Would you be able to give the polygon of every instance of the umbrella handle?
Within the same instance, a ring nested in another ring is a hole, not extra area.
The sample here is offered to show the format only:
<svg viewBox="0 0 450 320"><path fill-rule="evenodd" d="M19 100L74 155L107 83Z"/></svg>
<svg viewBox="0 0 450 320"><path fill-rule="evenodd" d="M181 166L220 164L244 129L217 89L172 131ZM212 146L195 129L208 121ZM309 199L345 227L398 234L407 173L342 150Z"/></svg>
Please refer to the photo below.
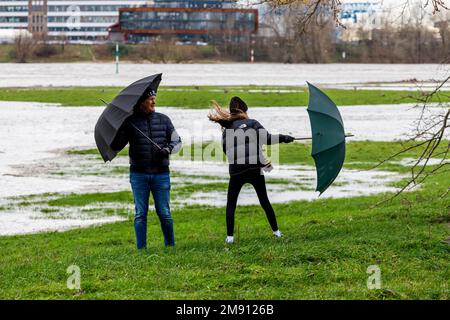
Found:
<svg viewBox="0 0 450 320"><path fill-rule="evenodd" d="M294 140L308 140L312 139L312 137L295 137Z"/></svg>
<svg viewBox="0 0 450 320"><path fill-rule="evenodd" d="M311 137L298 137L294 138L294 140L310 140L313 138ZM355 135L351 134L346 134L345 137L352 137Z"/></svg>

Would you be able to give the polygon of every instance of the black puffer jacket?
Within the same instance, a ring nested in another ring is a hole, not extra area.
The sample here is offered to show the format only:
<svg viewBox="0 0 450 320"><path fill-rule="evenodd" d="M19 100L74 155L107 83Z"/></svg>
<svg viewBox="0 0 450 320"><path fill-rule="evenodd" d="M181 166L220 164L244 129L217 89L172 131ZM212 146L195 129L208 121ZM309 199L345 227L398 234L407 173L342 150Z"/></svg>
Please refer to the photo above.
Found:
<svg viewBox="0 0 450 320"><path fill-rule="evenodd" d="M256 169L269 166L270 162L265 158L262 149L262 145L276 144L282 142L287 142L288 136L280 134L274 135L270 134L257 120L251 119L239 119L228 123L221 123L224 129L222 136L222 145L224 153L226 154L229 162L229 171L230 175L238 174L252 169Z"/></svg>
<svg viewBox="0 0 450 320"><path fill-rule="evenodd" d="M177 133L169 117L163 114L156 112L148 114L136 112L124 122L111 146L115 150L121 150L129 143L130 170L137 172L155 173L169 171L169 155L163 153L144 136L144 134L162 148L167 148L172 153L176 153L181 147L181 139Z"/></svg>

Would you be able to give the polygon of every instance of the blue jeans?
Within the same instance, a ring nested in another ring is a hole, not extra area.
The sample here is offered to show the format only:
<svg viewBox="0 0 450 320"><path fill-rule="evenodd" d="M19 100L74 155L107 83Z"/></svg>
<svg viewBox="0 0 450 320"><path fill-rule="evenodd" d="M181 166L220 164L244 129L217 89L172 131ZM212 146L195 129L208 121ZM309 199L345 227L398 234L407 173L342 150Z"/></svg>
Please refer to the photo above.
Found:
<svg viewBox="0 0 450 320"><path fill-rule="evenodd" d="M137 248L142 249L146 247L147 243L147 218L149 206L149 197L151 192L153 196L156 212L159 218L166 246L174 246L175 244L173 228L173 221L170 212L169 202L170 200L170 176L169 172L151 174L147 173L134 172L130 172L130 179L135 205L135 213L134 226L136 237Z"/></svg>

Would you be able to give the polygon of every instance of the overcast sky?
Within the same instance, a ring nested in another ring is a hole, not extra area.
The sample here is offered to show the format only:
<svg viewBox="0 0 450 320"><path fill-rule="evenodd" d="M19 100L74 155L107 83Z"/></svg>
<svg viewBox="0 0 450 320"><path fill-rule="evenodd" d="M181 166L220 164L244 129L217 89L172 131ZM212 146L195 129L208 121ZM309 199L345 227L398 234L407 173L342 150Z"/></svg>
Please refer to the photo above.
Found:
<svg viewBox="0 0 450 320"><path fill-rule="evenodd" d="M415 16L417 12L416 8L420 5L424 6L427 2L427 0L341 0L342 3L351 2L379 2L383 9L391 9L392 16L394 16L398 13L400 16L402 12L404 17L410 15ZM248 5L261 3L261 0L238 0L237 3L244 5ZM428 6L425 8L428 17L432 18L433 8L431 4L431 0L429 0ZM436 16L441 18L443 14L450 14L450 10L441 9L441 12ZM450 9L450 0L444 0L445 5Z"/></svg>
<svg viewBox="0 0 450 320"><path fill-rule="evenodd" d="M428 1L427 0L360 0L361 2L364 1L372 1L377 2L377 1L381 3L383 7L396 7L400 8L404 7L405 3L410 5L414 5L416 3L420 3L424 4ZM258 3L262 2L259 0L238 0L237 2L241 4L247 5L250 4ZM358 2L358 0L341 0L342 3L349 2ZM450 0L444 0L443 2L450 8ZM429 3L429 7L432 7L431 6ZM431 0L429 0L429 1L431 4Z"/></svg>

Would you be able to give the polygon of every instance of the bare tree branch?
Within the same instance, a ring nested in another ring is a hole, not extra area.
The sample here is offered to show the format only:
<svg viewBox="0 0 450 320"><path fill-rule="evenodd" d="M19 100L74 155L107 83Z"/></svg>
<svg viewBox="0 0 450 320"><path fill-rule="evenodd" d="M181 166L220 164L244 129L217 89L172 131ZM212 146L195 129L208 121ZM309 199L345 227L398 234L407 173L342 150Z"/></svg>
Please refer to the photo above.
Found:
<svg viewBox="0 0 450 320"><path fill-rule="evenodd" d="M386 158L372 168L376 168L401 155L414 150L418 152L418 156L412 165L409 179L394 195L382 202L391 200L399 195L404 191L422 183L432 176L447 171L448 159L450 144L444 142L449 128L450 106L440 101L441 95L446 96L442 92L443 86L450 82L450 75L439 82L434 90L430 92L423 92L420 96L416 97L417 107L421 109L415 128L403 149ZM267 3L275 8L286 7L298 13L296 42L300 45L304 52L312 47L312 57L321 51L313 49L317 42L308 42L304 35L310 24L319 25L326 15L338 25L344 27L339 20L339 16L342 5L341 0L261 0L261 3ZM412 49L416 54L411 62L423 62L422 42L426 33L420 29L424 19L426 7L431 7L434 15L442 9L448 10L444 0L421 0L419 8L417 0L404 0L403 9L400 15L402 19L407 16L406 10L410 8L412 16L417 18L413 21L408 17L408 25L398 32L401 36L402 32L409 37L404 40L413 43ZM447 35L447 24L442 23L440 29L443 45ZM438 101L438 106L442 108L433 110L442 110L442 114L431 113L429 108L435 108L433 101ZM440 159L439 163L430 168L430 164L436 159ZM385 32L386 39L390 40L389 32ZM411 55L410 51L404 51L403 55ZM309 29L307 33L311 35L313 30Z"/></svg>

